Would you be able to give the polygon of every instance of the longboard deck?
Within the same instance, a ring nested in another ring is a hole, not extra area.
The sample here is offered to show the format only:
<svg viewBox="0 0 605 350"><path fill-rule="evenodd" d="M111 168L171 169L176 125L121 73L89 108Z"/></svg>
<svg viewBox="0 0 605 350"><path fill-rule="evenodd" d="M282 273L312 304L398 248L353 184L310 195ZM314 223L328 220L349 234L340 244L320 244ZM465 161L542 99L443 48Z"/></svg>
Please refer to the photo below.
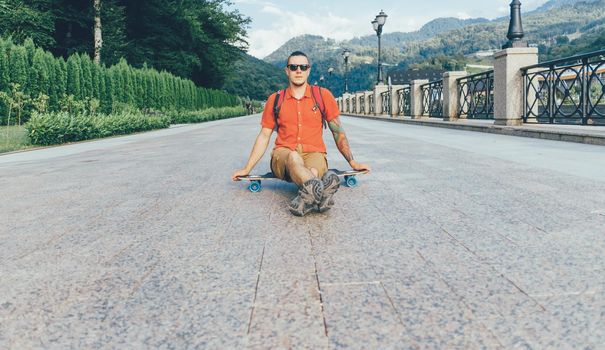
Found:
<svg viewBox="0 0 605 350"><path fill-rule="evenodd" d="M262 189L261 180L278 180L272 172L267 173L262 175L256 174L237 177L239 181L246 180L251 182L248 188L251 192L258 192ZM344 177L345 182L345 186L350 187L355 187L357 183L356 175L360 174L364 174L368 172L367 170L350 170L328 169L336 173L336 175L340 177Z"/></svg>

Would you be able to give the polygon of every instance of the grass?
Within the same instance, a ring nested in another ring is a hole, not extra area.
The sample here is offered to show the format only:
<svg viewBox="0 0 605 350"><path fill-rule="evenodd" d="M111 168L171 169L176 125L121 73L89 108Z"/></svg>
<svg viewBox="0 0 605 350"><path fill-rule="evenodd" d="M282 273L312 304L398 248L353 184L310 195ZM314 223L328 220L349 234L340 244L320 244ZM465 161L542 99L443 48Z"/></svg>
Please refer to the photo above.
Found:
<svg viewBox="0 0 605 350"><path fill-rule="evenodd" d="M26 129L22 126L0 126L0 153L4 153L28 148L33 147L30 142Z"/></svg>

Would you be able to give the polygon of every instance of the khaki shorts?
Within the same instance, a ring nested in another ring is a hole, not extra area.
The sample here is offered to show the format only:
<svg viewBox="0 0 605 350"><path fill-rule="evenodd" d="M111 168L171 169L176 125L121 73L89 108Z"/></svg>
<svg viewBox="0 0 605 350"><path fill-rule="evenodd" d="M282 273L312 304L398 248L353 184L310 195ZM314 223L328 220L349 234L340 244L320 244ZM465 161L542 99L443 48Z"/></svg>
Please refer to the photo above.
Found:
<svg viewBox="0 0 605 350"><path fill-rule="evenodd" d="M271 169L274 175L278 178L290 182L292 181L288 173L286 166L288 156L291 151L290 149L283 147L274 149L272 153L271 160ZM318 176L321 178L328 169L326 154L322 152L302 152L302 146L299 145L296 150L300 154L303 159L305 167L309 168L314 168L318 170Z"/></svg>

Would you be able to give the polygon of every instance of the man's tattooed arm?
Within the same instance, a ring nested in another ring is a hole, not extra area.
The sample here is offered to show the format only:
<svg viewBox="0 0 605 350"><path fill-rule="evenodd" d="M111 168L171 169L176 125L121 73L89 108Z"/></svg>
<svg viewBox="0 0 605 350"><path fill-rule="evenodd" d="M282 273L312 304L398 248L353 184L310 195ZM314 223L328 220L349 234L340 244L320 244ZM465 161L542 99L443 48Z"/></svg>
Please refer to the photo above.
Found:
<svg viewBox="0 0 605 350"><path fill-rule="evenodd" d="M329 128L332 132L335 142L339 150L346 160L350 163L353 159L353 158L347 138L339 118L337 117L328 123Z"/></svg>

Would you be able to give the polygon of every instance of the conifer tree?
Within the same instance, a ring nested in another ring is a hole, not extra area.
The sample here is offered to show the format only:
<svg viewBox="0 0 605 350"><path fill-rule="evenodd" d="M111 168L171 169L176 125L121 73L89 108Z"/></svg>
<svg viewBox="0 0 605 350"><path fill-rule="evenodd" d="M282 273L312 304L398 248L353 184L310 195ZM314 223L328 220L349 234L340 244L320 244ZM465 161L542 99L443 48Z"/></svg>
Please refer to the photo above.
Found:
<svg viewBox="0 0 605 350"><path fill-rule="evenodd" d="M75 54L69 57L67 61L67 82L66 91L68 95L73 95L76 99L80 100L82 99L81 80L81 66L79 61L79 55Z"/></svg>

